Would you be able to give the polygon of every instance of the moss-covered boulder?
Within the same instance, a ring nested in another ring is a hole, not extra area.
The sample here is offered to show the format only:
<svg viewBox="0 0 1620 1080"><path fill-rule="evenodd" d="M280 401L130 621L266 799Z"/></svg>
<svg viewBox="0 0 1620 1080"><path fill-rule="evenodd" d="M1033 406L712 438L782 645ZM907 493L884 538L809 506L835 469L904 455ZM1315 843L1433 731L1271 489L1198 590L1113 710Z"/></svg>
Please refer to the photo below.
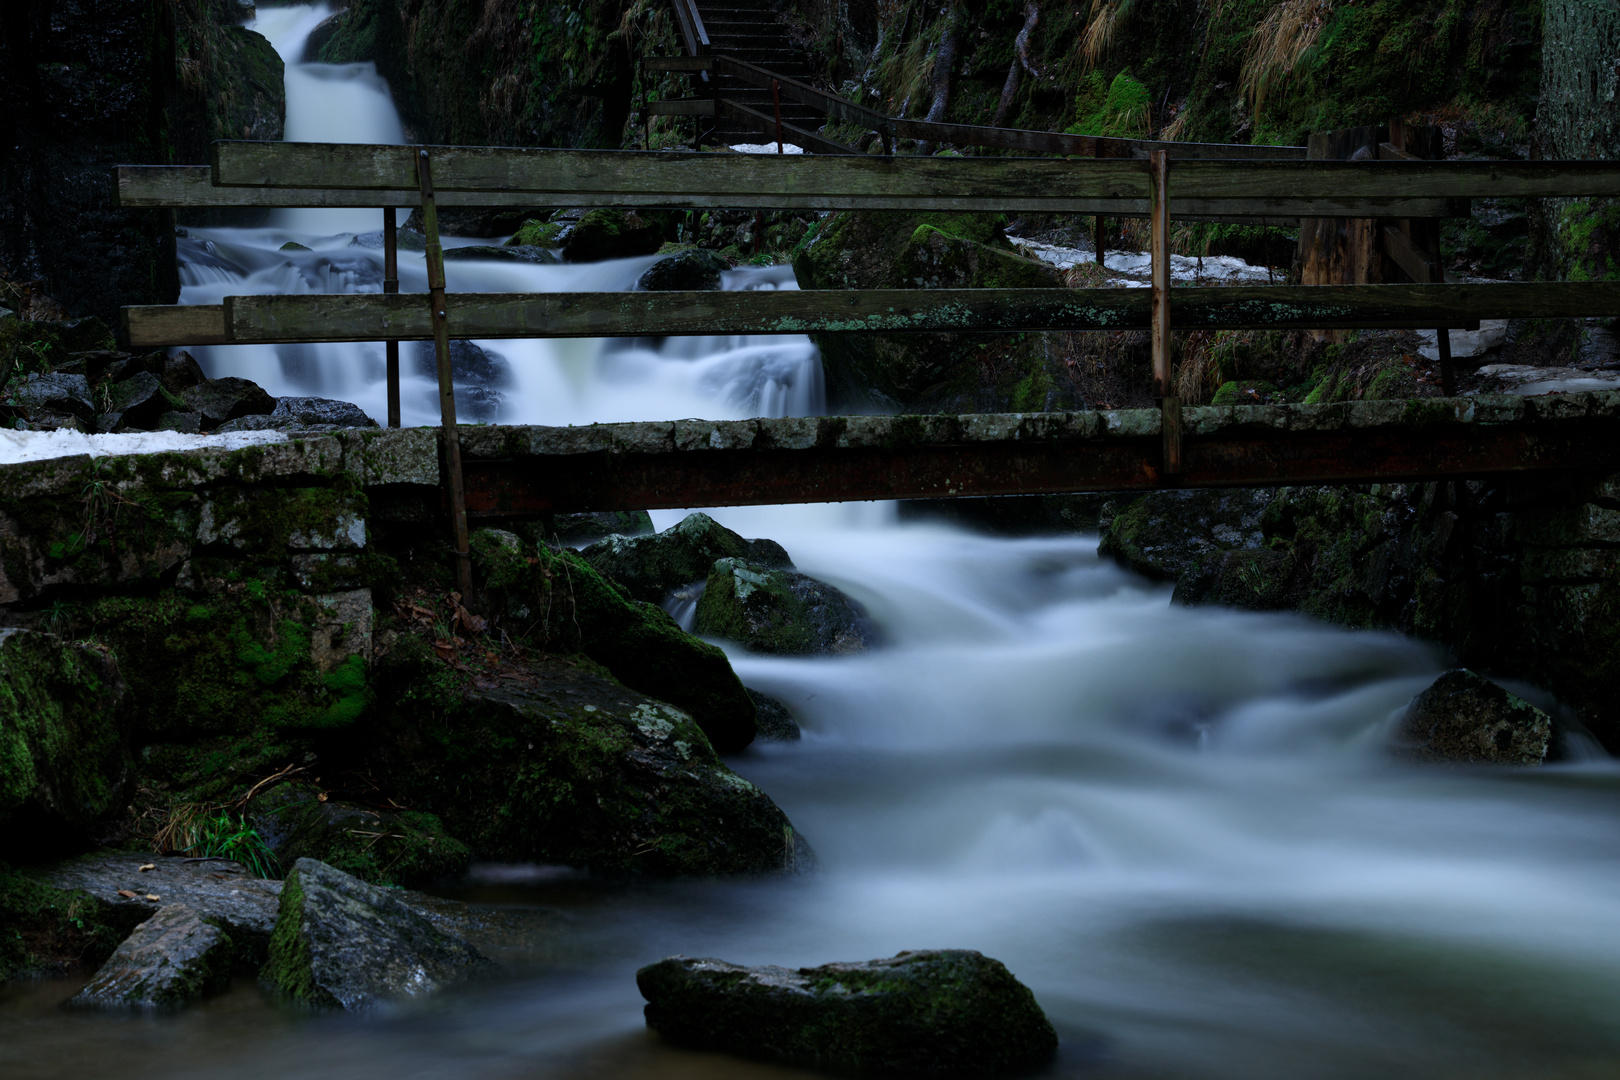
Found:
<svg viewBox="0 0 1620 1080"><path fill-rule="evenodd" d="M654 603L661 603L672 589L705 580L717 559L736 558L774 568L792 568L791 561L782 546L768 539L747 540L700 512L689 515L674 526L654 535L612 535L583 549L580 554L596 569L627 589L634 598Z"/></svg>
<svg viewBox="0 0 1620 1080"><path fill-rule="evenodd" d="M695 611L694 632L736 642L752 652L784 655L844 654L862 651L873 641L873 628L859 606L834 587L801 573L728 558L714 563Z"/></svg>
<svg viewBox="0 0 1620 1080"><path fill-rule="evenodd" d="M1149 578L1174 581L1195 568L1210 553L1259 548L1263 541L1262 517L1277 495L1270 489L1161 490L1135 499L1113 517L1101 540L1100 553Z"/></svg>
<svg viewBox="0 0 1620 1080"><path fill-rule="evenodd" d="M638 970L637 985L648 1002L645 1011L647 1025L679 1045L764 1059L845 1074L947 1078L998 1076L1029 1072L1047 1063L1056 1051L1059 1039L1030 991L999 962L972 950L921 950L861 963L834 963L812 968L744 967L718 960L672 957Z"/></svg>
<svg viewBox="0 0 1620 1080"><path fill-rule="evenodd" d="M389 890L369 884L315 860L299 859L284 882L267 962L261 971L261 983L296 1003L310 1007L353 1010L363 1009L387 1001L420 998L474 977L491 967L489 961L471 945L440 930L429 918Z"/></svg>
<svg viewBox="0 0 1620 1080"><path fill-rule="evenodd" d="M730 264L720 255L707 249L695 248L674 254L659 261L643 273L637 282L637 289L649 291L715 291L720 289L722 274L730 269Z"/></svg>
<svg viewBox="0 0 1620 1080"><path fill-rule="evenodd" d="M1413 761L1432 762L1540 765L1547 757L1554 728L1548 714L1468 669L1455 669L1444 674L1412 701L1394 733L1394 752Z"/></svg>
<svg viewBox="0 0 1620 1080"><path fill-rule="evenodd" d="M98 964L105 959L126 935L134 922L113 918L98 900L78 888L61 888L15 871L0 861L0 982L54 973L80 963Z"/></svg>
<svg viewBox="0 0 1620 1080"><path fill-rule="evenodd" d="M1045 351L1022 341L999 341L1005 348L988 357L983 351L988 339L980 335L934 334L824 334L813 336L821 351L830 402L837 407L875 407L905 411L1000 411L1062 407L1061 377L1055 383ZM1062 281L1052 268L1019 255L1002 233L1004 217L985 214L846 212L830 216L799 248L792 263L801 288L821 289L1061 287Z"/></svg>
<svg viewBox="0 0 1620 1080"><path fill-rule="evenodd" d="M103 649L87 644L69 644L53 635L17 629L0 629L0 828L0 851L36 853L55 844L69 843L90 824L123 809L131 763L121 734L121 711L125 690L116 662Z"/></svg>
<svg viewBox="0 0 1620 1080"><path fill-rule="evenodd" d="M654 604L631 598L573 550L529 544L508 533L482 531L471 538L476 562L491 610L513 636L551 652L583 652L631 689L673 704L692 715L717 752L734 754L754 738L755 708L721 650L681 630L668 613Z"/></svg>
<svg viewBox="0 0 1620 1080"><path fill-rule="evenodd" d="M645 510L635 511L609 511L563 514L554 515L542 521L542 531L546 539L562 544L573 545L585 544L615 535L630 537L652 534L656 531L650 516Z"/></svg>
<svg viewBox="0 0 1620 1080"><path fill-rule="evenodd" d="M576 263L653 254L664 244L668 215L662 212L630 209L603 208L589 211L580 218L568 235L563 247L563 255L567 261Z"/></svg>
<svg viewBox="0 0 1620 1080"><path fill-rule="evenodd" d="M173 1009L220 991L228 986L236 948L227 932L183 904L168 904L157 911L128 936L70 1002L77 1007Z"/></svg>
<svg viewBox="0 0 1620 1080"><path fill-rule="evenodd" d="M367 807L327 798L312 787L294 783L278 786L252 800L247 816L284 867L310 857L363 880L380 885L403 885L459 875L465 870L471 855L466 845L448 833L435 815L420 810L393 810Z"/></svg>
<svg viewBox="0 0 1620 1080"><path fill-rule="evenodd" d="M563 863L617 874L706 875L773 872L792 867L807 854L788 820L763 792L722 765L689 713L626 688L584 657L537 661L512 669L498 679L468 679L438 660L420 639L404 637L381 662L380 682L398 693L379 714L374 742L382 749L385 770L402 801L433 810L479 859Z"/></svg>

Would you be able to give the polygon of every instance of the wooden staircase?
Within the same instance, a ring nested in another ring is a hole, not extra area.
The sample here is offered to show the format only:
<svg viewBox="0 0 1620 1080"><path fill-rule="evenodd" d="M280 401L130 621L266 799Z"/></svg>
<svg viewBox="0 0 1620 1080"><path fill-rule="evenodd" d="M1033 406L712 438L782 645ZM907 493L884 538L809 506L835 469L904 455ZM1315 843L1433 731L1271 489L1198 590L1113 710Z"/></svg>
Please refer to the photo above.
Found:
<svg viewBox="0 0 1620 1080"><path fill-rule="evenodd" d="M779 21L769 7L758 0L697 0L696 5L708 34L712 53L736 58L800 82L812 82L814 72L807 52L793 43L784 24ZM775 104L770 90L731 76L709 73L719 95L768 115L774 115ZM783 122L814 131L828 122L825 112L784 98L780 103ZM728 143L761 141L761 131L741 121L725 116L717 117L713 138Z"/></svg>

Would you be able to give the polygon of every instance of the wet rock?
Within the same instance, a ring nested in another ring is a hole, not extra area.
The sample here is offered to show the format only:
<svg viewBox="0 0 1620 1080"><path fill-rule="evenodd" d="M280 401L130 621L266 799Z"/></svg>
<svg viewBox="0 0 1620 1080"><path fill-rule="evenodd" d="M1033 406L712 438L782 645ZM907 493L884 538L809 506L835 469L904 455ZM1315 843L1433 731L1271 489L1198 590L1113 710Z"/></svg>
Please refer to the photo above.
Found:
<svg viewBox="0 0 1620 1080"><path fill-rule="evenodd" d="M300 859L285 881L266 965L261 972L261 982L297 1002L314 1007L356 1010L392 1000L418 998L466 981L493 966L470 944L446 933L387 889L373 886L313 859Z"/></svg>
<svg viewBox="0 0 1620 1080"><path fill-rule="evenodd" d="M33 411L72 415L83 421L93 421L96 413L91 397L89 381L85 375L55 372L47 374L30 374L11 390L11 400Z"/></svg>
<svg viewBox="0 0 1620 1080"><path fill-rule="evenodd" d="M650 535L655 531L650 515L645 511L606 511L589 513L557 514L546 523L544 531L547 538L563 544L580 544L614 535L631 536Z"/></svg>
<svg viewBox="0 0 1620 1080"><path fill-rule="evenodd" d="M749 688L745 688L756 708L756 738L768 741L796 741L801 739L802 733L790 710L781 701Z"/></svg>
<svg viewBox="0 0 1620 1080"><path fill-rule="evenodd" d="M520 207L442 207L438 209L439 228L442 236L489 238L507 236L521 231L526 222L547 219L553 212L551 208ZM426 232L420 208L412 210L404 227L419 233ZM451 249L446 249L445 256L449 258Z"/></svg>
<svg viewBox="0 0 1620 1080"><path fill-rule="evenodd" d="M568 235L563 247L564 257L568 262L579 263L654 254L664 243L665 224L664 215L656 211L627 210L604 208L591 210L584 214Z"/></svg>
<svg viewBox="0 0 1620 1080"><path fill-rule="evenodd" d="M835 587L798 572L728 558L715 561L696 607L694 633L735 641L754 652L787 655L844 654L862 651L874 641L873 627L858 606Z"/></svg>
<svg viewBox="0 0 1620 1080"><path fill-rule="evenodd" d="M443 256L447 262L489 260L544 265L559 264L563 261L550 251L542 247L525 245L509 246L487 245L474 245L446 249Z"/></svg>
<svg viewBox="0 0 1620 1080"><path fill-rule="evenodd" d="M311 31L306 39L302 62L310 63L320 62L320 52L340 29L348 15L348 10L341 10L323 20Z"/></svg>
<svg viewBox="0 0 1620 1080"><path fill-rule="evenodd" d="M637 985L648 1002L645 1011L647 1025L679 1045L843 1073L935 1077L984 1077L1031 1071L1049 1061L1057 1049L1057 1035L1030 991L999 962L968 950L904 951L889 959L790 970L775 966L744 967L713 959L669 958L637 971Z"/></svg>
<svg viewBox="0 0 1620 1080"><path fill-rule="evenodd" d="M48 411L32 411L32 418L27 425L30 430L41 431L62 430L85 431L89 430L89 426L75 415Z"/></svg>
<svg viewBox="0 0 1620 1080"><path fill-rule="evenodd" d="M627 588L634 598L656 603L677 587L706 579L716 560L723 558L738 558L769 567L791 568L792 564L784 548L768 539L747 540L702 513L693 513L669 529L655 535L631 537L611 536L582 550L581 555L599 571Z"/></svg>
<svg viewBox="0 0 1620 1080"><path fill-rule="evenodd" d="M181 903L165 905L135 929L72 1000L74 1006L156 1008L174 1008L223 990L229 982L234 946L228 934Z"/></svg>
<svg viewBox="0 0 1620 1080"><path fill-rule="evenodd" d="M263 958L274 924L283 883L254 877L242 865L226 859L192 861L179 857L162 857L151 854L103 851L31 870L32 878L62 891L81 890L94 899L111 922L129 927L146 920L162 905L183 904L200 918L220 926L234 941L242 957Z"/></svg>
<svg viewBox="0 0 1620 1080"><path fill-rule="evenodd" d="M1412 702L1396 733L1395 753L1414 761L1538 765L1545 761L1552 738L1552 720L1546 713L1469 670L1461 669L1446 672Z"/></svg>
<svg viewBox="0 0 1620 1080"><path fill-rule="evenodd" d="M171 431L187 434L201 434L202 413L190 412L169 411L163 414L154 426L154 430Z"/></svg>
<svg viewBox="0 0 1620 1080"><path fill-rule="evenodd" d="M249 821L284 866L310 857L374 884L389 885L419 882L458 875L467 868L471 853L464 844L447 833L437 817L427 812L378 809L330 799L323 801L315 789L301 784L282 784L254 799L247 811Z"/></svg>
<svg viewBox="0 0 1620 1080"><path fill-rule="evenodd" d="M0 863L0 957L0 984L15 980L62 972L85 964L94 965L106 959L133 927L135 919L121 924L109 919L103 905L81 890L59 889Z"/></svg>
<svg viewBox="0 0 1620 1080"><path fill-rule="evenodd" d="M181 395L188 409L202 414L205 427L212 429L240 417L273 413L277 401L251 380L235 377L226 377L208 381L187 389Z"/></svg>
<svg viewBox="0 0 1620 1080"><path fill-rule="evenodd" d="M510 363L500 353L485 349L467 340L453 340L448 344L453 384L455 388L459 421L488 422L496 419L504 397L500 391L512 382ZM437 362L434 343L418 342L412 354L414 374L437 383ZM434 406L437 411L437 397L435 393Z"/></svg>
<svg viewBox="0 0 1620 1080"><path fill-rule="evenodd" d="M409 804L430 808L484 861L561 863L615 874L704 875L777 872L810 861L809 851L768 796L724 766L688 712L629 689L587 660L536 660L502 673L502 677L455 680L425 642L402 635L392 652L379 660L379 686L413 688L385 704L388 726L378 737L388 760L388 775Z"/></svg>
<svg viewBox="0 0 1620 1080"><path fill-rule="evenodd" d="M164 356L160 376L164 388L173 394L182 394L188 389L206 382L207 378L200 365L188 352L182 351L172 356Z"/></svg>
<svg viewBox="0 0 1620 1080"><path fill-rule="evenodd" d="M314 427L318 429L337 428L375 428L381 425L352 402L312 397L284 397L277 400L269 418L274 422L305 428Z"/></svg>
<svg viewBox="0 0 1620 1080"><path fill-rule="evenodd" d="M131 765L118 728L125 689L116 662L106 649L66 642L55 635L13 628L0 629L0 795L0 856L48 857L58 847L82 840L83 829L123 808Z"/></svg>
<svg viewBox="0 0 1620 1080"><path fill-rule="evenodd" d="M755 709L721 650L684 632L662 607L628 598L576 552L541 545L512 548L505 538L488 529L471 536L475 565L493 615L510 617L526 634L537 635L549 651L581 650L629 687L689 712L717 751L727 754L741 750L754 738Z"/></svg>
<svg viewBox="0 0 1620 1080"><path fill-rule="evenodd" d="M656 263L641 275L636 284L637 289L649 291L715 291L720 289L722 273L730 269L730 265L722 256L706 249L692 249L671 256Z"/></svg>
<svg viewBox="0 0 1620 1080"><path fill-rule="evenodd" d="M159 377L148 371L139 371L130 377L106 386L104 390L109 412L121 413L120 428L150 429L155 426L163 414L172 411L188 411L182 400L166 392Z"/></svg>
<svg viewBox="0 0 1620 1080"><path fill-rule="evenodd" d="M1253 488L1212 490L1170 490L1154 492L1134 500L1113 518L1102 538L1098 553L1111 557L1134 572L1160 580L1174 580L1196 569L1207 555L1242 549L1258 549L1264 541L1263 519L1267 509L1277 497L1276 490Z"/></svg>
<svg viewBox="0 0 1620 1080"><path fill-rule="evenodd" d="M278 250L286 252L288 251L297 252L307 252L313 249L293 241L288 241L282 245Z"/></svg>

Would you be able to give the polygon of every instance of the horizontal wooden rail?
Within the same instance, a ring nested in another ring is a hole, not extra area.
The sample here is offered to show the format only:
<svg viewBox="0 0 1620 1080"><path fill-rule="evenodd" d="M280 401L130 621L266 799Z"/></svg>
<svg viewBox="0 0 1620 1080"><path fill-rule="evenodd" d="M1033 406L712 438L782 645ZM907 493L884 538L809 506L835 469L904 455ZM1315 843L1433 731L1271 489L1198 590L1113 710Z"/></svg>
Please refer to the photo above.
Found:
<svg viewBox="0 0 1620 1080"><path fill-rule="evenodd" d="M834 332L940 332L1146 329L1149 324L1149 289L908 290L452 294L448 309L452 335L463 338L613 337ZM1180 330L1244 328L1425 328L1468 326L1479 319L1620 316L1620 282L1391 285L1326 287L1269 286L1179 287L1172 290L1171 325ZM227 342L244 343L426 339L432 336L430 313L420 296L372 294L228 296L222 306L134 307L123 309L130 342L141 347Z"/></svg>
<svg viewBox="0 0 1620 1080"><path fill-rule="evenodd" d="M422 202L420 189L372 190L229 187L214 187L210 165L192 166L117 166L114 171L114 205L127 209L160 208L379 208L386 206L417 208ZM495 191L438 192L436 202L439 207L509 207L530 202L525 196Z"/></svg>
<svg viewBox="0 0 1620 1080"><path fill-rule="evenodd" d="M809 131L787 122L782 122L781 128L785 141L817 154L855 154L854 149L814 132ZM721 97L718 101L721 113L735 119L756 126L763 136L762 142L774 142L776 121L774 116Z"/></svg>

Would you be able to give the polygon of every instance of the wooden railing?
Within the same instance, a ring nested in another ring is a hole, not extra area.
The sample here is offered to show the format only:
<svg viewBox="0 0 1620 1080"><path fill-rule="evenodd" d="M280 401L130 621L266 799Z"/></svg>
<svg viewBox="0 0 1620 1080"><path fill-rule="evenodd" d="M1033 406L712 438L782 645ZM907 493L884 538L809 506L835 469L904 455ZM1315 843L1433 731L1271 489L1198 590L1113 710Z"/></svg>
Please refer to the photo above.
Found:
<svg viewBox="0 0 1620 1080"><path fill-rule="evenodd" d="M448 339L781 333L1151 329L1154 373L1162 404L1160 482L1175 483L1181 466L1180 404L1170 390L1170 334L1173 329L1396 327L1448 328L1483 318L1620 316L1620 283L1538 283L1170 288L1169 229L1174 216L1432 218L1465 214L1469 198L1620 196L1620 163L1172 159L1168 150L1152 150L1146 160L734 155L531 149L221 142L211 169L127 166L117 169L117 201L123 207L280 206L423 207L430 295L227 296L223 304L124 308L127 337L136 346L319 341L436 340L445 462L461 576L468 574L465 519ZM1153 289L1074 289L486 294L445 294L436 205L508 205L515 201L584 206L842 210L855 209L1019 210L1074 214L1145 215L1151 220ZM390 366L390 426L398 426L398 368Z"/></svg>

